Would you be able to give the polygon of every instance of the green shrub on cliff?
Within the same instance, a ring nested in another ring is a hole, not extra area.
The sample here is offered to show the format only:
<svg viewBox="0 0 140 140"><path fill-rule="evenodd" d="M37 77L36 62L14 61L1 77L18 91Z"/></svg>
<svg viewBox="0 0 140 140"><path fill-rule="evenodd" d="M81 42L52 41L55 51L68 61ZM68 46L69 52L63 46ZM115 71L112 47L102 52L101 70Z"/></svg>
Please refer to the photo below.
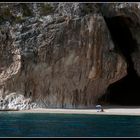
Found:
<svg viewBox="0 0 140 140"><path fill-rule="evenodd" d="M31 10L29 8L26 3L21 3L21 5L23 12L23 16L26 16L24 17L28 16L32 16L33 14Z"/></svg>
<svg viewBox="0 0 140 140"><path fill-rule="evenodd" d="M42 5L40 13L43 17L44 16L52 12L53 12L54 9L53 8L50 4L46 4Z"/></svg>
<svg viewBox="0 0 140 140"><path fill-rule="evenodd" d="M9 8L0 8L0 22L7 21L8 21L12 22L14 18L14 17L11 12Z"/></svg>
<svg viewBox="0 0 140 140"><path fill-rule="evenodd" d="M12 16L11 11L10 13L10 9L6 8L4 8L1 12L2 15L6 18L8 18Z"/></svg>
<svg viewBox="0 0 140 140"><path fill-rule="evenodd" d="M21 23L26 20L24 19L20 16L16 16L15 18L14 16L15 20L14 19L15 23Z"/></svg>

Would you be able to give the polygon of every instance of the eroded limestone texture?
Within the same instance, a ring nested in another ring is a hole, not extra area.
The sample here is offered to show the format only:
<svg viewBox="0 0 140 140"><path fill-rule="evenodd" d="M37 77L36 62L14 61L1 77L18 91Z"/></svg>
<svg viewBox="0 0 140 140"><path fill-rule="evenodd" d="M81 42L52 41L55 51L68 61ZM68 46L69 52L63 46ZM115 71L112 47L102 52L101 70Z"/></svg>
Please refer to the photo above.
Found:
<svg viewBox="0 0 140 140"><path fill-rule="evenodd" d="M98 4L92 3L93 4L71 3L48 3L52 10L42 15L42 6L46 4L37 4L29 4L22 6L19 4L1 4L2 10L7 5L11 14L16 15L18 10L18 16L11 19L3 19L0 25L0 41L1 39L0 56L1 61L0 68L0 78L1 94L5 100L8 95L14 92L23 98L27 99L27 98L41 107L58 107L62 108L89 107L94 106L99 97L103 95L110 84L124 77L127 73L127 66L123 57L115 52L113 42L109 31ZM23 7L25 7L32 12L25 15ZM111 10L114 10L113 5ZM29 109L28 107L23 109Z"/></svg>
<svg viewBox="0 0 140 140"><path fill-rule="evenodd" d="M38 104L32 102L31 99L32 98L25 98L22 94L14 93L10 93L10 94L5 96L4 99L2 96L0 99L0 110L6 110L10 109L17 110L26 110L40 107L36 105Z"/></svg>
<svg viewBox="0 0 140 140"><path fill-rule="evenodd" d="M120 16L119 17L123 18L125 23L129 28L133 37L137 43L137 49L134 49L134 50L131 55L134 65L135 70L136 70L138 75L140 76L140 38L139 40L140 36L140 3L114 3L110 4L101 4L101 9L103 16L109 18L116 17ZM135 48L135 45L134 46Z"/></svg>

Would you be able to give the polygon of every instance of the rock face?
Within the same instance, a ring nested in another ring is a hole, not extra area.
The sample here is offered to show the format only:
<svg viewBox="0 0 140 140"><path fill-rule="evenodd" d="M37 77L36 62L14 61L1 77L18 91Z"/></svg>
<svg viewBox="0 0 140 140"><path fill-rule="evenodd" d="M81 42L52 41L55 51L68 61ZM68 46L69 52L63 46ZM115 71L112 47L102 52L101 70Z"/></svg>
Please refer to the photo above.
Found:
<svg viewBox="0 0 140 140"><path fill-rule="evenodd" d="M103 16L111 18L112 17L116 17L120 16L120 17L124 18L125 21L127 26L128 26L130 30L134 40L135 40L137 44L137 48L135 49L134 50L131 54L132 59L134 64L134 68L139 76L140 76L140 38L139 40L140 36L140 4L138 3L119 3L115 4L103 4L101 5L101 9Z"/></svg>
<svg viewBox="0 0 140 140"><path fill-rule="evenodd" d="M14 109L15 110L23 110L28 109L26 110L36 108L38 107L37 104L32 102L30 98L25 98L23 95L15 93L10 93L9 95L5 96L4 100L1 96L0 101L0 110Z"/></svg>
<svg viewBox="0 0 140 140"><path fill-rule="evenodd" d="M18 96L23 97L22 100L30 99L31 104L27 106L37 107L65 108L86 107L90 107L96 104L98 98L102 96L109 85L127 75L127 65L124 58L118 53L116 53L112 39L104 18L104 16L109 17L120 15L125 16L129 16L135 25L130 24L130 28L134 37L137 41L139 47L139 24L139 5L137 4L103 4L99 5L94 3L90 4L74 3L46 3L37 4L33 3L27 4L2 4L0 5L3 17L0 21L0 38L1 42L0 53L0 86L1 90L0 92L1 98L5 99L14 93L14 99ZM140 74L140 58L139 51L132 53L133 62L138 73ZM23 107L23 106L18 109L29 109L29 107ZM10 12L5 13L5 9ZM37 105L32 106L32 102Z"/></svg>

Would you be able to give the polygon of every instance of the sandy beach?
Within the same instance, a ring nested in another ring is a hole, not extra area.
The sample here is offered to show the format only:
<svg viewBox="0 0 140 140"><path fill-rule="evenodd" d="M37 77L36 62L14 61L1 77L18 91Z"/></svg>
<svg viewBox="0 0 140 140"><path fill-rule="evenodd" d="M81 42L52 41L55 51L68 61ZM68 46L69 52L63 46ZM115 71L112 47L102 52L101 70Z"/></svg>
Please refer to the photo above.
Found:
<svg viewBox="0 0 140 140"><path fill-rule="evenodd" d="M29 110L15 111L18 113L52 113L67 114L91 114L106 115L135 115L140 116L140 106L130 106L132 107L128 106L104 106L106 107L102 107L104 108L104 112L97 112L97 109L93 108L94 109L55 109L47 108L49 109L44 108L40 108ZM16 112L14 111L9 111L12 112Z"/></svg>

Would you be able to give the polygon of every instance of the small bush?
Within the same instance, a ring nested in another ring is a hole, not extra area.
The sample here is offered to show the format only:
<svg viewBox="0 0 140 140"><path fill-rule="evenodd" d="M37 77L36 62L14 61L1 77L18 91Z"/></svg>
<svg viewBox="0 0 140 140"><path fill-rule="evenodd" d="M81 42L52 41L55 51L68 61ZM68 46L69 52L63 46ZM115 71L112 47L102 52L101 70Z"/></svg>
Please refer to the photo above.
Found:
<svg viewBox="0 0 140 140"><path fill-rule="evenodd" d="M14 17L10 11L10 9L8 8L2 8L4 9L0 9L0 22L7 21L13 22L11 21L15 18Z"/></svg>
<svg viewBox="0 0 140 140"><path fill-rule="evenodd" d="M41 8L41 13L39 13L43 16L44 16L54 11L53 7L49 4L44 4Z"/></svg>
<svg viewBox="0 0 140 140"><path fill-rule="evenodd" d="M5 18L8 18L12 16L12 15L9 9L7 8L6 8L4 9L3 9L2 13L4 17L5 15Z"/></svg>
<svg viewBox="0 0 140 140"><path fill-rule="evenodd" d="M0 23L4 21L3 15L2 17L0 14Z"/></svg>
<svg viewBox="0 0 140 140"><path fill-rule="evenodd" d="M28 16L32 16L33 14L31 10L29 8L26 3L21 3L21 5L23 12L23 16L26 16L24 17Z"/></svg>
<svg viewBox="0 0 140 140"><path fill-rule="evenodd" d="M15 18L14 22L15 20L15 23L21 23L25 20L20 16L13 17Z"/></svg>

